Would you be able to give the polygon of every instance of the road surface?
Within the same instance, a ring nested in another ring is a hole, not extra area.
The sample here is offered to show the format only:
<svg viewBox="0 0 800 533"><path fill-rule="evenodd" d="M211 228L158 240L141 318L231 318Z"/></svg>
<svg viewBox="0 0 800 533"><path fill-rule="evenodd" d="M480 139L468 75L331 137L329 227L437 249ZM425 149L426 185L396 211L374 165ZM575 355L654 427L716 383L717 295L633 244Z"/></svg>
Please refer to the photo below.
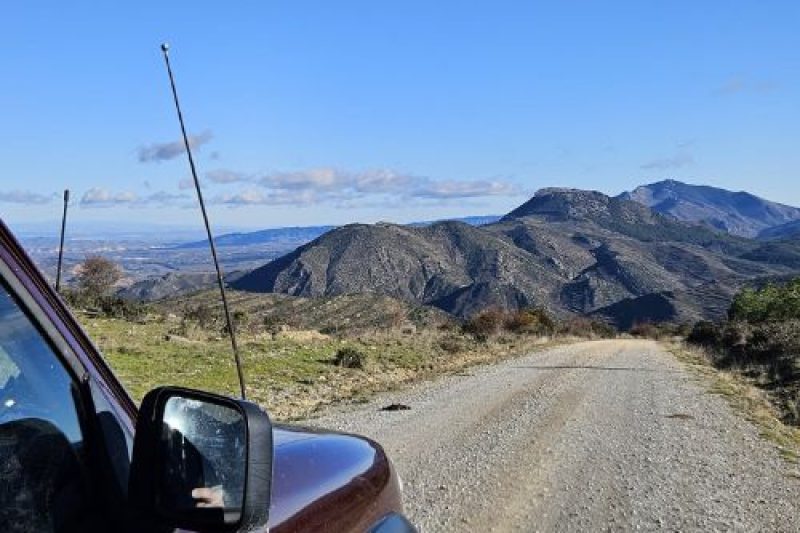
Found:
<svg viewBox="0 0 800 533"><path fill-rule="evenodd" d="M759 437L757 428L732 411L723 398L708 393L699 381L656 342L637 340L608 340L566 345L381 396L365 406L349 407L308 423L366 435L383 444L403 479L407 515L424 531L800 531L800 478L797 467L787 464L772 444ZM411 409L385 412L379 409L393 403L407 405Z"/></svg>

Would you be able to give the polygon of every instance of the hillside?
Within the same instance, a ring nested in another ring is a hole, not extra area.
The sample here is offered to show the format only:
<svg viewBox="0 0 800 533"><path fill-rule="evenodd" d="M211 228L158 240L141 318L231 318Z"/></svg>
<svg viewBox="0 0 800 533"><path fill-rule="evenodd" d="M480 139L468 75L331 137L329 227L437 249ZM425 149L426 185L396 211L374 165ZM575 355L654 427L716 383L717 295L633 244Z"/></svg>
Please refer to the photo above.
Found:
<svg viewBox="0 0 800 533"><path fill-rule="evenodd" d="M784 274L794 269L793 258L772 253L773 260L763 261L759 255L747 257L759 250L759 243L676 220L638 203L593 192L568 189L542 189L533 198L493 224L475 227L452 221L419 228L386 224L344 226L328 233L289 254L247 274L232 284L235 289L312 296L370 292L437 307L461 317L493 304L510 308L543 305L559 316L570 313L597 314L619 323L652 305L643 295L669 294L659 319L684 320L722 315L733 292L749 278Z"/></svg>
<svg viewBox="0 0 800 533"><path fill-rule="evenodd" d="M684 221L702 223L731 234L746 237L755 237L767 229L794 221L800 220L800 209L766 200L746 192L735 192L709 186L692 185L673 180L662 181L638 187L632 191L622 193L618 198L636 201L660 213L667 214Z"/></svg>
<svg viewBox="0 0 800 533"><path fill-rule="evenodd" d="M268 229L250 232L242 232L226 233L215 237L215 243L217 247L248 246L266 244L275 244L291 246L297 246L314 239L328 231L334 228L334 226L311 226L307 227L289 227ZM201 240L178 244L174 247L179 249L200 248L204 249L209 246L207 240Z"/></svg>
<svg viewBox="0 0 800 533"><path fill-rule="evenodd" d="M138 281L118 291L117 295L124 299L144 301L153 301L192 293L206 289L217 284L216 274L212 272L172 272L159 277L153 277ZM242 276L244 272L233 272L225 275L224 280L229 283Z"/></svg>
<svg viewBox="0 0 800 533"><path fill-rule="evenodd" d="M289 227L274 228L250 232L241 232L225 233L215 237L215 243L218 248L233 247L244 247L260 245L267 245L280 246L287 250L293 249L314 239L335 228L337 226L326 225L324 226ZM453 220L475 226L484 225L496 221L501 217L490 215L457 218ZM179 249L191 249L198 248L205 249L209 246L207 240L202 240L178 244L173 247ZM408 226L421 227L428 226L442 221L422 221L409 223Z"/></svg>
<svg viewBox="0 0 800 533"><path fill-rule="evenodd" d="M358 224L341 227L285 256L247 274L231 285L236 289L263 292L279 292L302 296L323 296L340 294L373 292L437 307L463 316L488 305L516 307L548 299L547 288L558 283L558 275L531 260L530 254L507 239L480 228L457 222L443 222L419 228L388 224L364 225Z"/></svg>
<svg viewBox="0 0 800 533"><path fill-rule="evenodd" d="M763 230L758 234L758 238L761 240L787 239L800 237L800 220L795 220L776 226L770 227Z"/></svg>
<svg viewBox="0 0 800 533"><path fill-rule="evenodd" d="M295 330L314 330L341 333L355 332L372 329L389 329L408 325L432 327L452 321L451 317L437 308L415 305L380 294L350 294L318 298L291 297L285 294L267 294L237 291L229 291L228 296L230 306L237 315L239 322L245 322L254 328L285 326ZM222 328L222 312L218 290L209 290L158 302L155 307L169 313L198 314L197 309L207 308L199 313L209 315Z"/></svg>

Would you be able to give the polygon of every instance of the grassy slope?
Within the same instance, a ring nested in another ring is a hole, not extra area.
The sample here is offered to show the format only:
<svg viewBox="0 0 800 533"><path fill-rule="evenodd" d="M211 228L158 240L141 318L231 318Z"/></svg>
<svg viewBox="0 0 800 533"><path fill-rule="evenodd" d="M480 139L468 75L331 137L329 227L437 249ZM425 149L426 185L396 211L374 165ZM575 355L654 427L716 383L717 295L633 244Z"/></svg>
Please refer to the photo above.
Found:
<svg viewBox="0 0 800 533"><path fill-rule="evenodd" d="M442 373L455 372L472 365L503 359L545 345L542 339L530 336L506 336L480 343L458 333L440 330L423 330L405 334L398 330L375 331L344 339L302 333L273 336L266 333L247 333L239 337L249 398L267 408L275 418L284 420L306 417L327 404L343 401L363 401L371 394ZM238 389L230 346L227 339L196 332L188 338L171 335L174 325L168 320L151 320L141 324L115 319L82 317L82 322L132 396L138 401L153 386L168 384L199 388L225 394L238 394ZM332 364L331 360L338 349L349 345L368 356L365 370L341 368Z"/></svg>

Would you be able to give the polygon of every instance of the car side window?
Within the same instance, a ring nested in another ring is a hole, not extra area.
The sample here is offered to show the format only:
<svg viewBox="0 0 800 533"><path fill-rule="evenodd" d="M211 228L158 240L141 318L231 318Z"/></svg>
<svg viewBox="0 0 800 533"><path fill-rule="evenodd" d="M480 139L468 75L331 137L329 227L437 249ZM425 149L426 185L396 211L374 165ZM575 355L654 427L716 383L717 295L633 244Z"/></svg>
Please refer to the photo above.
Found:
<svg viewBox="0 0 800 533"><path fill-rule="evenodd" d="M90 531L96 529L90 508L84 442L77 411L74 381L48 343L8 291L0 284L0 481L0 532L21 532Z"/></svg>

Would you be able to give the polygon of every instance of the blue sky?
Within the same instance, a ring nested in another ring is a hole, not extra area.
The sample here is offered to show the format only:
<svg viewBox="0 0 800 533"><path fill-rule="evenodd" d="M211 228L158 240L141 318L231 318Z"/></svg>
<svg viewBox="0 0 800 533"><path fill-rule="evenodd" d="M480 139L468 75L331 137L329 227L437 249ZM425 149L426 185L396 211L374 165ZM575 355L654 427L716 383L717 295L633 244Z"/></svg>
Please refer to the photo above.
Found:
<svg viewBox="0 0 800 533"><path fill-rule="evenodd" d="M571 186L617 193L643 183L669 178L748 191L785 203L800 205L800 3L793 1L491 1L294 1L275 2L13 2L0 7L2 142L0 146L0 216L13 225L59 218L61 190L72 189L74 220L192 225L200 222L184 158L159 44L167 40L214 225L252 228L384 220L403 221L506 212L542 186Z"/></svg>

